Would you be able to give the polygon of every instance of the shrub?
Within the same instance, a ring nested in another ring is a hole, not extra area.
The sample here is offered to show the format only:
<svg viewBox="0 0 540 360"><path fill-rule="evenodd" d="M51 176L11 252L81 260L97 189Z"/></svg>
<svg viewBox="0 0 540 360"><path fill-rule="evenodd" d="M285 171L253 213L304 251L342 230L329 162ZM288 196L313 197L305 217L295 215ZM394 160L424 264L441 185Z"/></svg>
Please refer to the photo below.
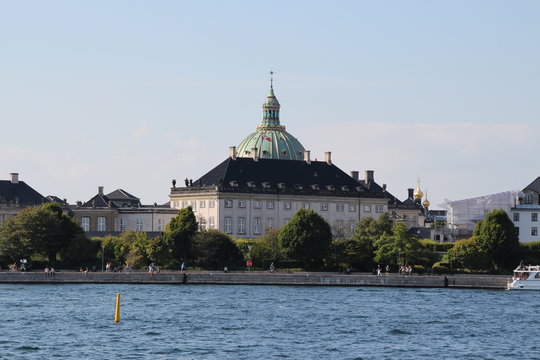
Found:
<svg viewBox="0 0 540 360"><path fill-rule="evenodd" d="M424 266L420 265L414 265L413 268L413 273L424 274L425 272L426 271Z"/></svg>
<svg viewBox="0 0 540 360"><path fill-rule="evenodd" d="M449 268L448 263L444 262L438 262L434 264L432 268L432 272L436 274L441 274L448 273L450 272Z"/></svg>

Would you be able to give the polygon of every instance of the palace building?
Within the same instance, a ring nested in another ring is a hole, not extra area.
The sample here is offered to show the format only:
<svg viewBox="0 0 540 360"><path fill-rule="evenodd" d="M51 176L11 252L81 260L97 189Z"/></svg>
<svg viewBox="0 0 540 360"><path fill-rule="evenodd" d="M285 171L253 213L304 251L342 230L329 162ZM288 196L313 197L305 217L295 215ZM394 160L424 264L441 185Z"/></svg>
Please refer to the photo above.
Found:
<svg viewBox="0 0 540 360"><path fill-rule="evenodd" d="M191 206L202 228L215 229L237 237L258 237L271 228L283 227L299 208L309 208L314 210L324 218L332 227L335 235L347 236L353 232L355 224L363 217L370 216L376 219L383 213L387 212L389 199L396 199L386 192L385 186L381 187L370 183L373 179L373 171L367 173L371 178L362 181L358 179L358 172L354 171L351 176L344 172L333 163L330 152L325 153L325 161L315 161L311 159L310 152L280 123L280 104L274 93L272 82L270 92L263 104L263 116L262 123L236 147L229 147L229 156L211 170L195 181L185 180L184 186L176 187L174 181L170 194L170 206L175 209L179 209Z"/></svg>

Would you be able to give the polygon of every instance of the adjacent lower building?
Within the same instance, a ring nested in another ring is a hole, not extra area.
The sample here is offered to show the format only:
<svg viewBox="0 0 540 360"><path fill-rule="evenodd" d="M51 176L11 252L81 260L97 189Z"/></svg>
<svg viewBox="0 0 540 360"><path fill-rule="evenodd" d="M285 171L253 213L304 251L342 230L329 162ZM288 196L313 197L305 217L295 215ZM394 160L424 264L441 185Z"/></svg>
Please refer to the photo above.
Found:
<svg viewBox="0 0 540 360"><path fill-rule="evenodd" d="M20 211L22 209L29 206L37 206L47 202L47 199L34 189L24 182L19 180L19 173L10 173L10 180L0 180L0 221L1 221L15 217Z"/></svg>
<svg viewBox="0 0 540 360"><path fill-rule="evenodd" d="M516 203L510 210L509 214L518 233L520 242L540 241L539 228L540 200L540 177L538 177L518 194Z"/></svg>
<svg viewBox="0 0 540 360"><path fill-rule="evenodd" d="M97 236L101 237L111 235L116 235L128 230L147 232L150 236L154 236L165 230L165 226L178 214L177 210L171 208L169 204L159 205L155 203L152 205L142 205L139 198L134 196L122 189L118 189L110 193L105 195L103 191L103 187L100 186L96 195L84 203L80 202L72 209L74 216L88 236Z"/></svg>

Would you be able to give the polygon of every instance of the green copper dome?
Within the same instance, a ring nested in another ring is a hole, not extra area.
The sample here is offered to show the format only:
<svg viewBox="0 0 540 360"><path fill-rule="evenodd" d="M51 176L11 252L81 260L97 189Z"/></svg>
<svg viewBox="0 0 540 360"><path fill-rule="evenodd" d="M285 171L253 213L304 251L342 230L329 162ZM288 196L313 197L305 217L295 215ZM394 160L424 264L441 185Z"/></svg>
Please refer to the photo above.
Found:
<svg viewBox="0 0 540 360"><path fill-rule="evenodd" d="M237 157L253 157L252 149L257 148L257 157L262 158L288 160L303 160L305 150L301 143L293 136L286 131L284 126L280 124L279 117L280 104L274 94L273 87L271 85L270 92L263 104L263 120L262 125L258 125L255 132L251 134L243 140L237 148Z"/></svg>

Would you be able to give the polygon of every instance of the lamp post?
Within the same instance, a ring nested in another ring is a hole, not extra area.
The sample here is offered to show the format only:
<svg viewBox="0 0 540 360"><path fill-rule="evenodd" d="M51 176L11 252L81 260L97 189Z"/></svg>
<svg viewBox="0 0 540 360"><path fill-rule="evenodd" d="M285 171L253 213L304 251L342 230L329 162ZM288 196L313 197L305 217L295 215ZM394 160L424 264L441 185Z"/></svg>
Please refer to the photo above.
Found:
<svg viewBox="0 0 540 360"><path fill-rule="evenodd" d="M104 252L105 246L103 245L101 246L102 250L102 268L101 270L103 273L104 269Z"/></svg>

